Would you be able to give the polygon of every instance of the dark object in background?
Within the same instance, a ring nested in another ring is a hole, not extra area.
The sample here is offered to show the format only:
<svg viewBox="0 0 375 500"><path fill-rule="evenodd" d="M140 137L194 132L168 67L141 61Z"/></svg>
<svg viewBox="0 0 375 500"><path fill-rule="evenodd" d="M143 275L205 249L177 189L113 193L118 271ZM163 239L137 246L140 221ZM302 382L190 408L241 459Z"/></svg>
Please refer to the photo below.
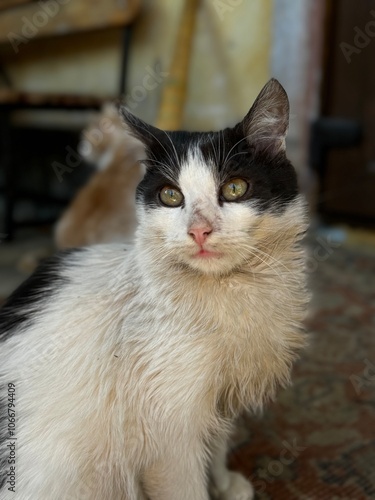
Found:
<svg viewBox="0 0 375 500"><path fill-rule="evenodd" d="M327 117L320 117L311 125L310 144L310 166L318 173L320 188L320 193L324 193L324 189L326 177L327 159L331 150L352 148L359 146L363 135L362 129L360 124L352 120ZM320 210L324 210L324 195L320 199Z"/></svg>
<svg viewBox="0 0 375 500"><path fill-rule="evenodd" d="M19 180L14 159L13 136L13 129L11 125L11 111L19 109L54 109L75 110L100 109L105 99L96 96L76 95L62 95L20 92L13 88L9 79L2 77L8 88L0 88L0 131L1 139L0 164L3 174L3 182L5 197L4 231L8 240L12 239L17 223L15 219L15 211L20 198ZM49 21L35 32L33 38L62 36L61 25L65 26L62 34L67 35L84 31L100 30L107 28L124 26L124 30L119 75L114 75L114 79L119 76L119 96L125 91L126 73L130 43L131 25L139 10L140 0L133 0L126 2L123 6L114 0L99 3L92 10L92 2L88 0L77 0L59 6L59 11L50 17ZM0 45L9 51L10 41L3 33L19 33L22 29L23 18L33 19L38 13L41 8L39 3L24 1L10 1L6 4L8 8L0 10L0 27L6 26L6 30L0 29ZM40 197L28 191L23 191L23 196L30 200L47 202L46 196ZM40 137L36 138L32 148L40 141L44 142L45 129ZM55 199L50 193L50 200L55 204L62 201ZM28 220L29 223L45 222L40 219ZM15 47L13 42L13 49L17 52L19 46ZM20 148L21 143L17 143L16 148ZM23 4L17 8L18 2ZM5 77L7 72L1 71Z"/></svg>
<svg viewBox="0 0 375 500"><path fill-rule="evenodd" d="M9 147L12 152L12 183L14 204L12 208L13 224L16 222L17 227L31 225L48 224L53 223L66 205L78 189L85 184L93 169L80 159L76 149L81 135L77 132L67 130L18 127L12 130ZM70 163L74 167L64 173L60 179L56 172L56 164L67 165L67 145L69 145L69 151L74 151L74 162ZM0 173L0 183L5 185L4 172ZM1 228L0 232L6 233L6 229ZM11 188L8 177L7 188Z"/></svg>
<svg viewBox="0 0 375 500"><path fill-rule="evenodd" d="M348 138L348 143L331 147L322 166L324 174L322 177L320 212L332 219L354 222L375 224L375 67L373 63L375 56L375 37L374 24L375 0L369 0L362 2L353 2L349 0L332 0L328 3L329 7L326 29L325 50L326 54L325 62L321 114L333 124L338 117L347 120L345 127L339 127L343 142ZM354 139L358 136L358 124L362 129L362 140L356 144ZM331 138L333 129L329 127L326 131ZM321 132L325 129L320 125Z"/></svg>
<svg viewBox="0 0 375 500"><path fill-rule="evenodd" d="M312 167L317 170L320 175L324 176L325 157L330 149L343 148L358 146L362 138L362 129L360 124L354 121L350 120L326 117L321 117L312 123L311 140L311 145L310 158Z"/></svg>

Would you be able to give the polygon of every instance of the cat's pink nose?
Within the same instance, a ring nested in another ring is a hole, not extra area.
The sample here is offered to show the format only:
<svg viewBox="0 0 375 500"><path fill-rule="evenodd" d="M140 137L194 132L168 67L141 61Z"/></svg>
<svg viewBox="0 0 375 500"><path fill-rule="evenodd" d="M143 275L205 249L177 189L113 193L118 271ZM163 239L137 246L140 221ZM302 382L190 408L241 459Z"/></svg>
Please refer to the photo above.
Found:
<svg viewBox="0 0 375 500"><path fill-rule="evenodd" d="M206 240L209 235L212 231L212 229L209 225L205 225L205 226L194 227L190 228L189 233L193 238L197 244L202 245Z"/></svg>

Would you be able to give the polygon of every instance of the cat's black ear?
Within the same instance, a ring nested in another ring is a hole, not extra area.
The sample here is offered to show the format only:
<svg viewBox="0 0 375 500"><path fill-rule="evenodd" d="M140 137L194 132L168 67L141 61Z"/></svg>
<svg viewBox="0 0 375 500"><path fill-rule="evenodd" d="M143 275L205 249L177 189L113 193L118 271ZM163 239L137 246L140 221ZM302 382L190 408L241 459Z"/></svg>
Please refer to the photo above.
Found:
<svg viewBox="0 0 375 500"><path fill-rule="evenodd" d="M163 133L161 130L148 124L130 112L127 108L123 106L119 106L119 112L123 119L124 126L128 131L133 136L144 144L146 148L150 148L155 142L159 142Z"/></svg>
<svg viewBox="0 0 375 500"><path fill-rule="evenodd" d="M286 92L280 83L275 79L271 79L263 88L254 103L250 110L241 123L242 130L248 141L249 145L259 150L266 151L271 154L275 155L281 152L285 151L285 140L289 123L289 102Z"/></svg>

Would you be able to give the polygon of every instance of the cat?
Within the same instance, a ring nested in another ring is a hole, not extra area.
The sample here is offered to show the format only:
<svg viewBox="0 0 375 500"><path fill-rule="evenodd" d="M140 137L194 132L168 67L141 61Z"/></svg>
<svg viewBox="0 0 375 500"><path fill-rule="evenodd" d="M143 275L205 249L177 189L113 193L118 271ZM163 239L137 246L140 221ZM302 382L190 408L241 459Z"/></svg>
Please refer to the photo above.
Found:
<svg viewBox="0 0 375 500"><path fill-rule="evenodd" d="M245 477L226 468L226 443L235 419L245 409L256 411L275 395L276 388L289 382L292 363L305 343L303 323L307 306L304 255L301 243L307 224L304 202L298 192L296 174L285 153L289 108L286 92L277 80L271 79L262 90L245 118L237 125L219 132L165 132L148 125L122 107L124 127L143 147L146 172L137 189L137 210L139 222L133 246L116 243L63 251L44 264L7 301L0 314L1 348L0 356L3 415L1 422L2 482L1 499L180 500L220 500L252 500L255 491ZM15 422L9 427L8 392L14 395ZM15 453L15 470L10 470L9 453ZM14 439L8 434L15 426Z"/></svg>
<svg viewBox="0 0 375 500"><path fill-rule="evenodd" d="M79 150L83 158L94 165L98 169L87 183L76 195L57 223L55 230L55 243L58 249L117 241L132 242L136 228L135 191L137 185L144 175L144 166L138 161L142 158L143 150L142 145L126 132L116 107L108 102L103 108L101 112L83 132Z"/></svg>

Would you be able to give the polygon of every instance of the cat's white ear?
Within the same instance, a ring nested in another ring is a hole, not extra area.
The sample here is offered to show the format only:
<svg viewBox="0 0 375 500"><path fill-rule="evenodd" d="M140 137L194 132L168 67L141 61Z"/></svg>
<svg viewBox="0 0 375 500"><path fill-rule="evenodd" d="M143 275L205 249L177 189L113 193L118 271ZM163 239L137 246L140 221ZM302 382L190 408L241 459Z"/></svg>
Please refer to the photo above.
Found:
<svg viewBox="0 0 375 500"><path fill-rule="evenodd" d="M162 131L148 124L136 116L132 113L124 106L119 106L119 113L123 120L124 128L134 137L143 143L146 149L152 146L155 142L159 142L160 138L163 133Z"/></svg>
<svg viewBox="0 0 375 500"><path fill-rule="evenodd" d="M289 102L286 92L280 83L275 79L271 79L263 88L254 103L250 110L241 123L244 135L246 136L249 144L256 149L266 151L274 155L285 150L285 140L289 123Z"/></svg>

